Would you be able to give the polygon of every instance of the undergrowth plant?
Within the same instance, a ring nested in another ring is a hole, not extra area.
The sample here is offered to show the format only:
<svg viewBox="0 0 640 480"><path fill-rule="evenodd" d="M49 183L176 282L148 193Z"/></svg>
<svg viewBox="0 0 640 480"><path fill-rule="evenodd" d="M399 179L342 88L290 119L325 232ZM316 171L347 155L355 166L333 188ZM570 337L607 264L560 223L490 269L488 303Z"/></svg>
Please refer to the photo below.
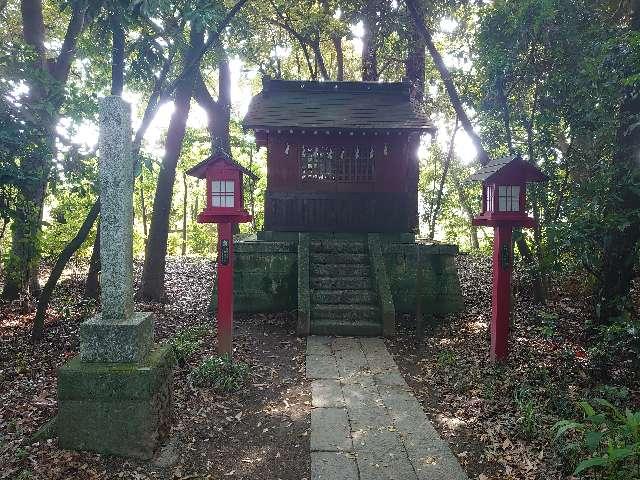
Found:
<svg viewBox="0 0 640 480"><path fill-rule="evenodd" d="M578 402L584 417L584 421L563 420L556 423L553 427L556 439L565 438L567 442L564 448L565 452L576 452L579 460L573 474L578 475L592 473L594 478L610 480L625 480L640 479L640 411L634 412L627 408L623 411L605 399L596 399L591 403L587 401Z"/></svg>
<svg viewBox="0 0 640 480"><path fill-rule="evenodd" d="M221 392L233 392L238 390L246 383L249 373L249 367L246 363L238 361L233 362L227 354L223 356L214 356L205 358L203 362L191 372L191 378L193 385L201 387L209 387Z"/></svg>
<svg viewBox="0 0 640 480"><path fill-rule="evenodd" d="M200 348L204 337L207 333L207 327L203 325L188 327L173 337L171 342L176 359L179 365L182 367L186 364L186 360Z"/></svg>

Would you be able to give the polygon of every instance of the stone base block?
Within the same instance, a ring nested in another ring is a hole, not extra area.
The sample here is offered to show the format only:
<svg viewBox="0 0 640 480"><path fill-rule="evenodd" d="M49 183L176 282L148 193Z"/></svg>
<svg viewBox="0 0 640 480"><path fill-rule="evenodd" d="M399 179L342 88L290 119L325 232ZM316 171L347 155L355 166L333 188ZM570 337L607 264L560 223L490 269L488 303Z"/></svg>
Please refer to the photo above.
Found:
<svg viewBox="0 0 640 480"><path fill-rule="evenodd" d="M115 322L104 320L99 314L84 322L80 326L80 356L82 362L120 362L129 363L142 361L148 354L153 344L153 333L154 315L149 312L136 312L128 319Z"/></svg>
<svg viewBox="0 0 640 480"><path fill-rule="evenodd" d="M171 421L173 352L170 345L155 346L141 363L85 363L76 357L61 367L58 373L58 441L61 448L73 450L86 450L100 453L147 459L151 458L156 448L169 432Z"/></svg>

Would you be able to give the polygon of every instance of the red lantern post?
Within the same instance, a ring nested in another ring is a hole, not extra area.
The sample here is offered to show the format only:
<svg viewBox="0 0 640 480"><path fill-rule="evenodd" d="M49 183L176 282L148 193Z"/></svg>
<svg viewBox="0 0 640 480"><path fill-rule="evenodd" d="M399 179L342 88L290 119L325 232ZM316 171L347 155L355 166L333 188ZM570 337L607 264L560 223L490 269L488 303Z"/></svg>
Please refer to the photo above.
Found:
<svg viewBox="0 0 640 480"><path fill-rule="evenodd" d="M216 317L218 330L218 354L232 354L233 304L233 224L249 222L253 219L244 207L243 194L243 175L247 175L255 180L255 175L234 161L225 152L218 152L189 170L188 174L207 181L207 200L205 208L198 216L198 223L217 223L218 229L218 253L217 270L218 292L218 308Z"/></svg>
<svg viewBox="0 0 640 480"><path fill-rule="evenodd" d="M469 178L482 182L483 189L482 212L472 220L475 226L494 226L491 343L490 357L492 361L506 360L508 350L508 342L511 292L511 281L513 265L512 231L514 227L534 228L536 224L535 220L527 216L525 208L527 182L543 182L548 178L535 166L516 155L493 160Z"/></svg>

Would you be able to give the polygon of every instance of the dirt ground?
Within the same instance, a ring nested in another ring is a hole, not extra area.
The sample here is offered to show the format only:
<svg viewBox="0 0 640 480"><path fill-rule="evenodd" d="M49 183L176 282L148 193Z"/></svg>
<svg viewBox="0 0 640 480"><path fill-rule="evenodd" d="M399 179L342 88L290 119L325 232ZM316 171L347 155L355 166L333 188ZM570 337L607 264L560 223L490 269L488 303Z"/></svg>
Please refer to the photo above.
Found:
<svg viewBox="0 0 640 480"><path fill-rule="evenodd" d="M215 354L215 330L205 337L203 347L188 360L188 366L176 371L174 382L174 404L175 420L168 443L150 462L59 450L54 439L32 442L30 438L56 411L56 368L78 352L78 327L80 322L96 311L95 302L81 299L81 276L67 280L58 291L48 319L44 342L34 347L29 342L29 330L34 313L23 314L19 304L0 304L0 479L220 479L224 478L300 480L309 476L310 388L304 376L304 341L294 336L294 319L290 314L237 316L235 320L234 358L248 363L251 367L249 384L236 393L217 394L207 388L195 388L189 380L189 369L199 363L204 356ZM156 340L164 341L189 326L208 324L206 310L214 272L212 264L201 259L174 258L168 262L167 281L169 303L165 304L137 304L137 309L156 312Z"/></svg>
<svg viewBox="0 0 640 480"><path fill-rule="evenodd" d="M44 341L35 347L28 342L33 313L25 313L21 304L0 303L0 479L193 479L300 480L309 478L310 387L304 376L304 341L295 337L293 314L237 316L235 324L235 358L251 365L250 382L236 394L221 394L191 385L188 371L215 350L215 328L205 337L203 347L188 359L188 366L177 369L174 382L175 420L170 439L154 460L148 462L59 450L54 439L33 441L31 436L56 414L56 369L78 351L78 324L97 311L95 302L81 298L83 272L68 277L58 290L48 316ZM473 480L555 480L571 478L566 460L551 433L551 427L558 419L579 417L577 402L584 398L604 397L640 409L640 382L637 358L627 354L624 344L611 362L597 361L598 352L589 348L585 326L590 314L590 299L570 280L553 290L546 306L537 305L530 300L530 283L526 276L518 273L514 281L514 309L509 362L497 366L488 361L491 271L488 258L461 255L458 269L465 298L465 311L431 322L423 345L416 344L412 317L399 316L399 334L386 342L402 372L439 431ZM190 326L209 325L206 311L214 275L213 264L201 259L171 258L167 267L168 304L138 304L137 309L156 312L156 339L163 342Z"/></svg>
<svg viewBox="0 0 640 480"><path fill-rule="evenodd" d="M577 402L583 399L605 398L615 404L640 409L640 380L637 356L623 347L613 355L613 361L598 362L595 351L589 350L585 325L590 315L590 298L579 290L573 290L571 281L552 291L546 306L532 302L529 278L517 272L513 285L514 299L509 360L501 366L489 362L489 323L491 316L491 261L485 257L459 256L458 269L465 300L465 311L434 321L428 329L423 347L419 349L415 337L414 318L399 318L399 334L386 342L402 373L443 438L447 441L472 480L552 480L569 479L572 468L566 464L566 455L559 455L563 445L555 440L551 428L560 419L581 419Z"/></svg>

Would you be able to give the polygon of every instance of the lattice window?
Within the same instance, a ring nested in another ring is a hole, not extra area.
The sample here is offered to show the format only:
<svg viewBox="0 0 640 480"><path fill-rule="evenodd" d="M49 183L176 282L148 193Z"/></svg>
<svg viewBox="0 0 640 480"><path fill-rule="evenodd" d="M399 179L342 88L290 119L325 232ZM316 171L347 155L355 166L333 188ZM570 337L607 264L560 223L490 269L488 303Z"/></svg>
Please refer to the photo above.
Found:
<svg viewBox="0 0 640 480"><path fill-rule="evenodd" d="M499 186L498 191L499 211L506 212L516 212L520 211L519 199L520 193L520 186Z"/></svg>
<svg viewBox="0 0 640 480"><path fill-rule="evenodd" d="M312 146L302 145L300 161L301 169L301 180L306 181L334 181L342 183L372 182L375 178L375 149L371 146L361 145L352 147L334 146Z"/></svg>
<svg viewBox="0 0 640 480"><path fill-rule="evenodd" d="M487 186L486 187L486 211L491 212L495 211L494 210L494 187L493 185L489 185Z"/></svg>
<svg viewBox="0 0 640 480"><path fill-rule="evenodd" d="M234 185L234 181L217 181L215 179L212 183L212 207L228 207L233 208L235 204Z"/></svg>

